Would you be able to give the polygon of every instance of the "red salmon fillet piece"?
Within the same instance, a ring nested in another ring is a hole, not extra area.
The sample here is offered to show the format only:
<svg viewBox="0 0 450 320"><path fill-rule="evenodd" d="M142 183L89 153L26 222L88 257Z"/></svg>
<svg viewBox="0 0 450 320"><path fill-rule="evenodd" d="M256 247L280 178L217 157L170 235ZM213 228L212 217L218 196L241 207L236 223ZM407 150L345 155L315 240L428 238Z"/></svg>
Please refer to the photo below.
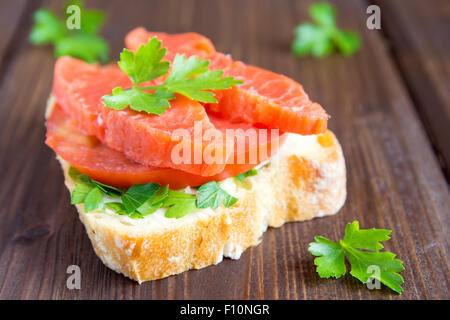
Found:
<svg viewBox="0 0 450 320"><path fill-rule="evenodd" d="M167 48L166 57L168 60L172 60L177 53L185 54L189 56L194 55L205 58L210 57L216 54L216 51L214 46L210 39L202 35L192 32L178 34L156 33L151 33L142 27L138 27L129 32L126 36L125 41L128 48L135 51L143 44L147 42L149 38L156 36L163 44L163 46Z"/></svg>
<svg viewBox="0 0 450 320"><path fill-rule="evenodd" d="M152 182L167 185L174 189L184 188L188 186L198 186L211 181L219 181L245 172L255 167L258 164L227 164L222 172L213 176L202 176L175 169L149 166L145 166L129 159L122 153L114 150L101 143L95 136L91 136L81 133L76 122L68 117L62 109L60 105L56 104L47 120L46 144L51 148L62 158L67 161L81 172L88 175L93 179L116 187L127 188L135 184ZM258 145L246 144L245 153L258 153L259 148L265 148L268 152L266 157L258 159L258 163L267 159L276 151L284 140L285 135L277 137L271 137L266 141L259 141ZM246 130L250 128L257 129L246 124L232 124L225 120L212 117L212 121L222 130L229 128L240 128ZM234 150L234 157L240 156Z"/></svg>
<svg viewBox="0 0 450 320"><path fill-rule="evenodd" d="M206 104L207 108L232 121L244 121L252 124L260 123L272 128L276 128L282 131L297 133L305 135L323 133L327 127L328 116L320 105L311 101L299 83L285 76L256 67L245 64L239 61L233 61L229 56L216 52L210 41L205 37L195 33L175 34L171 35L165 33L149 32L140 26L128 33L125 39L126 45L130 50L136 51L140 45L144 44L151 38L156 36L162 41L162 45L168 49L167 59L172 60L176 53L191 55L197 55L210 61L210 69L217 69L224 70L226 76L232 76L239 80L244 80L244 84L225 90L215 91L218 104ZM192 50L192 48L202 48L205 50Z"/></svg>
<svg viewBox="0 0 450 320"><path fill-rule="evenodd" d="M118 67L113 65L102 67L95 65L90 65L80 60L69 57L62 57L56 61L54 76L53 93L57 101L68 115L77 123L80 130L90 135L94 135L107 146L124 154L128 158L147 166L168 167L188 172L197 175L210 176L220 173L231 155L230 148L226 148L226 143L234 143L223 138L223 142L210 142L204 141L203 137L194 137L194 122L201 123L203 133L208 130L218 136L222 135L209 120L206 111L202 105L183 96L177 96L171 103L171 107L161 115L150 115L146 113L133 111L128 108L120 111L105 107L101 98L104 94L110 94L115 87L127 88L131 86L130 80ZM185 129L190 136L182 141L191 149L192 163L173 163L171 152L179 143L173 136L174 131L178 129ZM223 153L225 160L220 163L207 164L203 161L197 164L193 163L194 153L204 154L205 148Z"/></svg>

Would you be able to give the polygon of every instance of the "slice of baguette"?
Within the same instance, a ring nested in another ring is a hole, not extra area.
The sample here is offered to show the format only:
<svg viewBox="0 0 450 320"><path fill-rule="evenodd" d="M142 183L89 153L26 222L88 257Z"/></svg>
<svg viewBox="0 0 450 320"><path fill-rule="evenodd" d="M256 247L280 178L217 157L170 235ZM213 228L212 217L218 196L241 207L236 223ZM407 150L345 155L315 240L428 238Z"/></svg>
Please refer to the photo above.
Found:
<svg viewBox="0 0 450 320"><path fill-rule="evenodd" d="M187 215L180 219L164 218L164 208L142 219L132 219L127 216L118 215L108 210L97 210L86 214L83 205L76 205L80 219L84 225L96 253L106 266L139 282L158 279L183 272L190 269L198 269L221 262L224 256L237 260L244 250L259 243L261 236L268 227L279 227L288 221L303 221L336 213L342 206L346 197L346 174L344 158L339 142L330 130L321 135L303 136L289 133L286 141L268 163L259 168L256 176L246 178L247 189L231 178L220 183L223 188L240 200L231 208L201 209ZM58 157L65 175L65 184L70 191L74 188L74 183L68 174L69 163ZM48 110L54 104L50 100Z"/></svg>

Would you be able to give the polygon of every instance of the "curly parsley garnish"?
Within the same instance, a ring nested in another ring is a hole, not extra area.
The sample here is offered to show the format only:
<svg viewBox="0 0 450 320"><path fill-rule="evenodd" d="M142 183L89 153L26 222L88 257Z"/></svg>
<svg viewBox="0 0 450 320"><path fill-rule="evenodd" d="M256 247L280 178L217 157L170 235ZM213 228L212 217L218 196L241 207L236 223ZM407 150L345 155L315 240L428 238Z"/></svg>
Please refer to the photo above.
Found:
<svg viewBox="0 0 450 320"><path fill-rule="evenodd" d="M152 86L139 86L145 82L154 80L169 73L170 63L162 60L165 56L167 50L161 47L161 42L155 36L137 50L136 54L126 48L122 51L118 65L128 76L134 85L130 88L124 89L120 87L113 88L112 94L102 97L106 106L110 108L121 110L128 107L136 111L144 111L150 114L163 114L170 106L169 101L175 98L175 92L197 101L207 103L217 103L213 93L207 90L220 90L244 83L231 77L222 77L225 71L219 70L208 70L209 61L192 56L188 58L177 53L172 64L172 70L163 83Z"/></svg>
<svg viewBox="0 0 450 320"><path fill-rule="evenodd" d="M372 278L376 279L396 292L401 294L403 290L401 286L403 279L398 273L404 269L402 260L395 259L395 254L388 252L379 252L383 247L382 242L390 239L391 230L379 229L370 229L360 230L358 221L354 221L346 226L344 239L337 242L332 241L324 237L319 236L315 237L315 241L309 244L309 250L313 255L319 257L314 259L318 274L322 278L327 278L332 277L339 278L346 273L345 256L351 264L350 274L360 280L361 282L366 283ZM380 272L372 272L375 266Z"/></svg>

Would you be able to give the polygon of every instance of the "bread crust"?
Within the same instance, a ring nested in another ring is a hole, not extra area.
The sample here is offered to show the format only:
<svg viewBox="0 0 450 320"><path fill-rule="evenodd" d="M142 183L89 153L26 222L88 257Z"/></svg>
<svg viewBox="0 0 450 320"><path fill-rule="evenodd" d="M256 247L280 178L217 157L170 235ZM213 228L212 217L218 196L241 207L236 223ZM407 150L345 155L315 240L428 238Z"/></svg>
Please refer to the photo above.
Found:
<svg viewBox="0 0 450 320"><path fill-rule="evenodd" d="M151 215L141 219L134 219L100 210L85 213L83 205L76 205L80 219L84 225L96 253L106 266L140 283L150 280L160 279L192 269L198 269L221 262L224 256L229 258L238 259L243 251L249 247L259 244L261 236L268 227L279 227L287 222L308 220L337 213L344 203L346 196L346 174L345 163L341 147L334 134L327 130L324 134L305 137L291 134L275 156L263 167L259 169L257 175L246 179L249 189L245 188L229 179L226 184L231 185L233 193L239 198L238 202L230 208L206 209L191 213L180 219L170 219ZM69 164L58 156L65 176L65 184L70 191L74 188L74 183L68 174ZM50 100L47 114L54 103Z"/></svg>

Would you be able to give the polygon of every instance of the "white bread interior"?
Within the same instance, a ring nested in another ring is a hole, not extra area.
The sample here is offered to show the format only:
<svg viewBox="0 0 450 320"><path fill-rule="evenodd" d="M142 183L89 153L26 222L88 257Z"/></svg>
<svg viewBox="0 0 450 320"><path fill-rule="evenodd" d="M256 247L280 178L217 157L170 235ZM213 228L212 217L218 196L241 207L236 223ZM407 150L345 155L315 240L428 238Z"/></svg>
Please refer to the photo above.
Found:
<svg viewBox="0 0 450 320"><path fill-rule="evenodd" d="M249 189L245 188L231 177L220 183L223 188L240 200L231 208L201 209L178 219L164 217L164 208L142 219L133 219L123 215L118 215L106 209L85 213L83 205L76 205L80 219L84 225L96 253L106 266L139 282L158 279L193 269L198 269L221 262L224 256L237 260L244 250L259 243L261 236L268 227L280 227L286 222L307 220L337 213L344 203L346 196L346 175L345 162L340 144L331 130L319 135L303 136L296 134L290 134L276 155L258 169L258 174L246 179ZM74 188L74 183L68 174L69 164L58 156L65 176L65 184L70 191ZM50 98L47 115L54 103Z"/></svg>

